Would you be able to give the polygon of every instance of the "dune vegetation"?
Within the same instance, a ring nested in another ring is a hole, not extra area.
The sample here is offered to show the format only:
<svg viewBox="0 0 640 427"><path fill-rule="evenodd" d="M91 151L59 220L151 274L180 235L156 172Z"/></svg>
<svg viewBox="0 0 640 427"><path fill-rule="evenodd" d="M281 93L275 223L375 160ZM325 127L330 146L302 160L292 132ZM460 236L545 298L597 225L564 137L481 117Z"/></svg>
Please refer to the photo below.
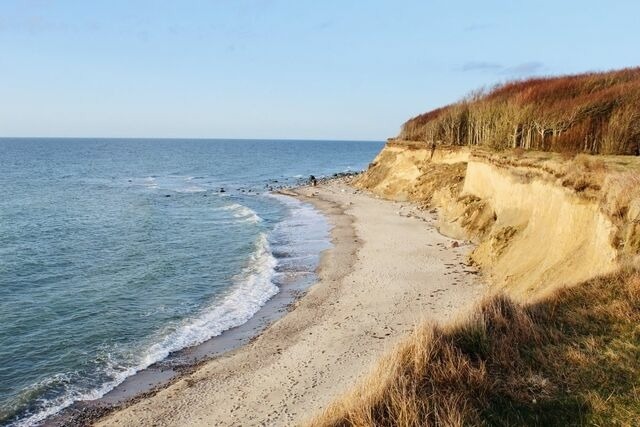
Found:
<svg viewBox="0 0 640 427"><path fill-rule="evenodd" d="M520 148L528 150L567 152L584 152L594 154L640 154L640 68L631 68L617 71L515 81L487 90L478 91L459 102L421 114L407 121L402 127L399 139L441 144L483 146L500 149L509 148Z"/></svg>
<svg viewBox="0 0 640 427"><path fill-rule="evenodd" d="M354 390L337 401L311 422L311 426L411 426L522 425L640 425L640 273L630 267L616 274L593 279L578 286L562 289L538 303L522 306L502 294L489 299L474 310L469 317L447 326L424 325L388 355Z"/></svg>

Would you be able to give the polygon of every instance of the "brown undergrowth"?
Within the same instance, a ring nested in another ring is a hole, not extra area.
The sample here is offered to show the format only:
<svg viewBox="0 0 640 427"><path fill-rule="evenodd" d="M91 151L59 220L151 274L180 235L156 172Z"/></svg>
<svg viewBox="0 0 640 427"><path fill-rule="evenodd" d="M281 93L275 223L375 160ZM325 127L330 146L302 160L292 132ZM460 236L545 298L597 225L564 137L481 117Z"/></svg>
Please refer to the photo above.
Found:
<svg viewBox="0 0 640 427"><path fill-rule="evenodd" d="M535 78L507 83L496 87L489 91L480 91L459 102L436 109L412 118L403 125L399 138L429 143L480 146L502 149L507 148L575 153L584 152L595 154L640 154L640 68L629 68L616 71L544 78Z"/></svg>
<svg viewBox="0 0 640 427"><path fill-rule="evenodd" d="M311 426L449 426L476 425L640 425L640 274L637 269L628 268L616 274L594 279L577 286L559 290L549 298L534 304L519 305L503 295L492 297L476 308L469 317L449 326L425 325L417 329L409 339L390 353L353 391L337 400L311 422Z"/></svg>

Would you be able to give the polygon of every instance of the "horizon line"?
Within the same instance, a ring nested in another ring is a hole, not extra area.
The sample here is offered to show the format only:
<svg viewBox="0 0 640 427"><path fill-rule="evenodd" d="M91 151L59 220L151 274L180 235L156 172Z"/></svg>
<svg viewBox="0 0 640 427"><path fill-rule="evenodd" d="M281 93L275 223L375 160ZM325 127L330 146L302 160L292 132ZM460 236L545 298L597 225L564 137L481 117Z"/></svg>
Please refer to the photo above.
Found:
<svg viewBox="0 0 640 427"><path fill-rule="evenodd" d="M119 136L115 137L93 136L0 136L0 140L9 139L73 139L80 140L84 139L103 140L216 140L220 141L224 140L229 141L313 141L324 142L328 141L341 142L386 142L388 138L380 139L350 139L330 138L326 139L314 138L275 138L271 137L265 138L242 138L212 137L136 137L129 137Z"/></svg>

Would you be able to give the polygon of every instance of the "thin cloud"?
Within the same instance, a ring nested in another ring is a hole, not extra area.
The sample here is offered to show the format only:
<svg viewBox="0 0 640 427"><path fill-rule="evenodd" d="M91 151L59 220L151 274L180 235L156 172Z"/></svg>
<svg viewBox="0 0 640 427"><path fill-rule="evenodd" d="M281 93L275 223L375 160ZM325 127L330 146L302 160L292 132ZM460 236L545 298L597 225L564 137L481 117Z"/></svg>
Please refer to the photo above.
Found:
<svg viewBox="0 0 640 427"><path fill-rule="evenodd" d="M516 75L527 75L536 73L542 71L544 68L544 63L536 61L527 62L523 63L513 66L505 68L503 74Z"/></svg>
<svg viewBox="0 0 640 427"><path fill-rule="evenodd" d="M465 63L459 67L459 71L467 72L472 71L499 71L505 69L502 65L497 63L484 61L470 61Z"/></svg>
<svg viewBox="0 0 640 427"><path fill-rule="evenodd" d="M523 76L538 73L545 69L545 65L541 62L537 61L531 61L509 66L494 62L486 61L469 61L455 69L458 71L465 72L487 72L501 75L516 76Z"/></svg>
<svg viewBox="0 0 640 427"><path fill-rule="evenodd" d="M326 30L331 28L333 24L332 23L331 21L326 21L319 23L316 27L316 28L319 32L320 31Z"/></svg>
<svg viewBox="0 0 640 427"><path fill-rule="evenodd" d="M23 32L31 34L36 34L60 32L66 32L74 30L76 28L66 23L52 20L39 15L31 15L20 19L16 19L11 21L5 20L0 21L0 32L8 32L10 31Z"/></svg>

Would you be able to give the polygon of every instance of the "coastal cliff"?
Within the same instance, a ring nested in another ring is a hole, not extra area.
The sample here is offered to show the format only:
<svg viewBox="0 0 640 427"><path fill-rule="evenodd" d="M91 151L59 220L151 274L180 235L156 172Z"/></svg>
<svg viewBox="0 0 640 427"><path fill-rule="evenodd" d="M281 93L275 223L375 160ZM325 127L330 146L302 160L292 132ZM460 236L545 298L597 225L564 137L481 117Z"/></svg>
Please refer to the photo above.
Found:
<svg viewBox="0 0 640 427"><path fill-rule="evenodd" d="M398 139L390 139L365 172L353 184L357 188L437 216L436 228L445 235L475 243L467 261L480 267L488 291L485 300L457 321L444 324L424 323L375 365L369 375L310 422L312 426L521 425L640 425L640 399L636 391L640 381L640 236L640 157L626 155L591 155L584 152L631 153L638 141L639 117L618 123L628 136L604 145L603 135L613 129L602 122L577 138L585 128L572 122L574 137L564 140L560 132L536 139L522 136L523 125L510 128L516 133L497 135L504 122L483 123L486 139L477 139L478 133L452 132L451 118L484 104L494 102L489 97L439 109L406 122ZM579 86L603 78L602 74L558 80L562 85L577 82ZM558 85L551 79L542 79L529 85L506 85L509 89ZM611 76L637 76L636 69ZM622 96L613 103L620 106L632 98ZM571 108L557 99L567 110L555 112L571 115Z"/></svg>
<svg viewBox="0 0 640 427"><path fill-rule="evenodd" d="M438 147L431 158L431 148L422 142L390 140L355 185L386 198L416 202L426 209L439 209L438 228L443 234L473 241L478 245L470 257L489 274L492 286L507 290L510 295L524 300L533 296L543 296L560 285L572 285L597 276L613 272L636 255L640 248L640 206L638 169L640 161L633 157L614 156L606 159L583 155L568 159L553 153L493 153L478 148L460 147Z"/></svg>

